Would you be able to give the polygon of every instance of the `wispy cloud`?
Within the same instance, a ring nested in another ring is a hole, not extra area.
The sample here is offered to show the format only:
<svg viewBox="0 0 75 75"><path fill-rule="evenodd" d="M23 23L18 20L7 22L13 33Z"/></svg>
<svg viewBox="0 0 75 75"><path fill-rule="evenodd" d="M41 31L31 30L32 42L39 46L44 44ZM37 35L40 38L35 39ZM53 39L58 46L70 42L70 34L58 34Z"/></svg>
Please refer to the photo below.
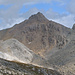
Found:
<svg viewBox="0 0 75 75"><path fill-rule="evenodd" d="M66 0L0 0L0 5L6 6L0 9L0 18L1 22L0 25L0 29L2 29L10 27L17 23L19 23L24 20L26 19L33 14L37 13L39 11L43 13L48 19L51 19L55 21L63 24L69 27L72 27L73 22L74 24L74 19L75 15L74 17L75 11L73 7L75 6L75 1L73 0L71 0L71 2L67 4L67 1L70 1L68 0L64 1ZM44 11L44 9L38 9L35 7L34 7L30 9L24 13L20 14L19 12L22 7L25 6L26 8L26 6L30 7L28 6L40 3L48 3L52 4L50 3L54 1L57 2L61 2L59 3L61 7L66 4L67 5L65 6L69 8L64 8L67 12L69 12L68 16L65 12L65 14L61 14L57 12L55 12L52 8L48 9L50 10ZM7 7L6 8L6 9L3 8Z"/></svg>
<svg viewBox="0 0 75 75"><path fill-rule="evenodd" d="M70 13L75 15L75 0L71 0L68 5L67 7L67 11L71 12Z"/></svg>

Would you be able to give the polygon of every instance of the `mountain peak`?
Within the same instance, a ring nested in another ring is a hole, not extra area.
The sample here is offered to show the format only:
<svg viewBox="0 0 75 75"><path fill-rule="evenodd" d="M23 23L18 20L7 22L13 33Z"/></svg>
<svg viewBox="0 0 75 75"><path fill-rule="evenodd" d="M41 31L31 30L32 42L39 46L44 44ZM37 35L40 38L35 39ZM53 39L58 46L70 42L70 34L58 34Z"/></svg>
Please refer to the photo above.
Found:
<svg viewBox="0 0 75 75"><path fill-rule="evenodd" d="M45 22L49 20L41 13L39 11L38 13L33 15L29 17L29 21L36 22L36 21L39 22Z"/></svg>
<svg viewBox="0 0 75 75"><path fill-rule="evenodd" d="M37 15L44 15L40 12L38 12Z"/></svg>
<svg viewBox="0 0 75 75"><path fill-rule="evenodd" d="M74 31L75 29L75 23L72 28Z"/></svg>

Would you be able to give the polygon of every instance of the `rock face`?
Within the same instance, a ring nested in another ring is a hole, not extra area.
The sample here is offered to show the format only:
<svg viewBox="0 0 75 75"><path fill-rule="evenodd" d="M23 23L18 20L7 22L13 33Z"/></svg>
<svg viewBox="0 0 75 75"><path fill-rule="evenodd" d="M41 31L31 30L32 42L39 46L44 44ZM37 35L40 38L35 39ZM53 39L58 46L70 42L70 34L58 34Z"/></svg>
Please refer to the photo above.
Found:
<svg viewBox="0 0 75 75"><path fill-rule="evenodd" d="M48 56L46 57L51 64L56 65L57 65L56 68L57 66L56 70L58 67L59 72L63 73L61 74L64 75L75 75L75 32L73 32L67 36L68 41L69 40L67 44L68 45L63 46L65 47L61 49L55 53L50 56ZM47 53L47 55L48 55L48 54Z"/></svg>
<svg viewBox="0 0 75 75"><path fill-rule="evenodd" d="M72 28L74 31L75 29L75 23Z"/></svg>
<svg viewBox="0 0 75 75"><path fill-rule="evenodd" d="M20 63L7 61L2 59L0 59L0 75L62 75L55 70L53 70L45 68L38 67L33 65Z"/></svg>
<svg viewBox="0 0 75 75"><path fill-rule="evenodd" d="M12 60L15 61L22 61L28 63L32 61L33 57L33 55L29 52L30 50L25 46L15 39L10 39L5 41L4 41L0 43L0 57L4 58L5 59L11 60L12 62Z"/></svg>
<svg viewBox="0 0 75 75"><path fill-rule="evenodd" d="M41 23L48 22L48 19L46 18L45 17L42 13L38 12L39 13L32 15L32 16L28 18L30 19L26 22L31 23L35 22L38 23L36 22Z"/></svg>
<svg viewBox="0 0 75 75"><path fill-rule="evenodd" d="M11 61L15 61L24 63L33 64L40 66L48 67L49 69L50 66L48 62L43 58L38 55L37 55L31 50L18 41L19 40L13 39L9 39L5 41L1 41L0 46L0 58L1 58Z"/></svg>
<svg viewBox="0 0 75 75"><path fill-rule="evenodd" d="M6 40L10 38L14 38L18 40L30 49L34 51L34 52L43 56L44 53L50 50L55 47L59 48L59 49L64 47L65 46L67 42L66 41L66 36L69 35L67 34L71 32L71 29L68 28L63 26L60 24L56 23L52 21L50 21L47 19L45 17L42 13L38 12L37 14L33 15L27 20L26 20L23 22L14 26L11 28L0 31L0 40Z"/></svg>

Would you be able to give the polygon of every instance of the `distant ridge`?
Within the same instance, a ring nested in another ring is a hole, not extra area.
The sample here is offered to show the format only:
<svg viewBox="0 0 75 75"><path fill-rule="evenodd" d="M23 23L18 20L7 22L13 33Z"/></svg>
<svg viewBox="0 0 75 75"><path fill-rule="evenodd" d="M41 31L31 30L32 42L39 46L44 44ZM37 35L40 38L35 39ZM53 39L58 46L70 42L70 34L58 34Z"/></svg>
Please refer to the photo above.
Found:
<svg viewBox="0 0 75 75"><path fill-rule="evenodd" d="M75 23L72 28L74 31L75 29Z"/></svg>

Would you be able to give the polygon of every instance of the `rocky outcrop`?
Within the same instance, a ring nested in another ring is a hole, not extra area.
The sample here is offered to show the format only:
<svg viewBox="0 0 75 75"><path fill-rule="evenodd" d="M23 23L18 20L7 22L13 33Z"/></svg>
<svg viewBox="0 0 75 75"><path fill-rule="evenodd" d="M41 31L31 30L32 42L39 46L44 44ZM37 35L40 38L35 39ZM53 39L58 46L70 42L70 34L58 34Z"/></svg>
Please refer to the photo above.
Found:
<svg viewBox="0 0 75 75"><path fill-rule="evenodd" d="M0 75L62 75L55 70L53 70L45 68L34 66L35 65L26 64L15 62L12 61L12 62L1 59L0 60Z"/></svg>
<svg viewBox="0 0 75 75"><path fill-rule="evenodd" d="M50 21L46 18L45 17L42 13L38 12L39 13L32 15L33 16L29 17L29 21L28 19L27 23L33 23L31 22L35 23L34 22L38 23L36 22L41 23L47 22Z"/></svg>
<svg viewBox="0 0 75 75"><path fill-rule="evenodd" d="M75 23L72 28L74 31L75 29Z"/></svg>
<svg viewBox="0 0 75 75"><path fill-rule="evenodd" d="M58 51L50 56L47 57L49 62L54 65L56 65L55 68L59 70L60 73L61 71L62 75L75 75L75 33L72 34L68 36L69 41L67 45L63 48Z"/></svg>

